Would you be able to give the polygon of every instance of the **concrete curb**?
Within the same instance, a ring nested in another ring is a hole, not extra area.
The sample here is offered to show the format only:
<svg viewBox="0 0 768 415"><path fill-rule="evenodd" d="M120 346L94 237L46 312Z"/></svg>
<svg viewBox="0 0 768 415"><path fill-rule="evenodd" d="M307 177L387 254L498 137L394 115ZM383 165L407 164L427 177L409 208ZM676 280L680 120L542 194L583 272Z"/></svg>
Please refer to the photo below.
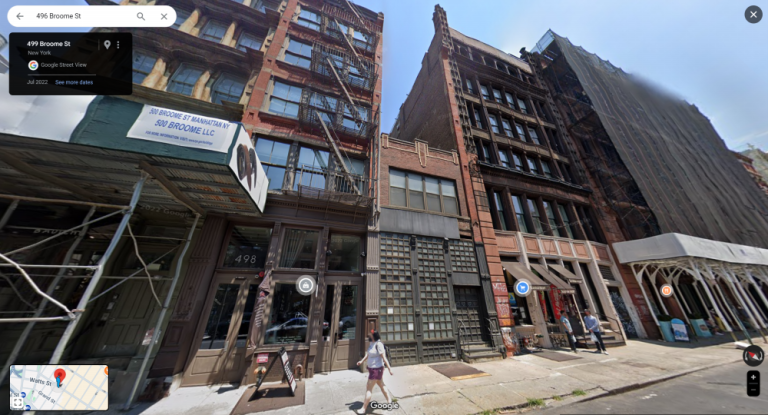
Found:
<svg viewBox="0 0 768 415"><path fill-rule="evenodd" d="M601 387L598 387L590 390L602 389L604 391L594 395L581 397L569 401L557 402L556 404L530 409L549 409L567 406L577 403L586 402L608 396L617 395L646 387L693 373L734 363L741 361L737 359L732 361L720 362L715 364L700 366L680 372L659 376L620 387L614 389L606 390ZM485 411L504 413L508 411L514 411L528 408L528 403L522 403L505 407L488 409ZM552 400L552 397L548 398L544 398L544 400ZM482 411L474 415L483 415ZM557 395L560 396L574 396L572 395Z"/></svg>

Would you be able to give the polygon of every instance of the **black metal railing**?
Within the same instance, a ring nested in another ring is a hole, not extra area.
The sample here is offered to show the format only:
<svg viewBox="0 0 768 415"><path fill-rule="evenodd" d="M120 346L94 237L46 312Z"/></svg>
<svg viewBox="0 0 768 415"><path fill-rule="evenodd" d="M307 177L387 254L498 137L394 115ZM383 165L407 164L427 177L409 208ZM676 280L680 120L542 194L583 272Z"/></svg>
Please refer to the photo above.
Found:
<svg viewBox="0 0 768 415"><path fill-rule="evenodd" d="M294 190L301 191L303 187L305 190L314 189L314 192L320 191L334 193L341 193L365 197L370 197L369 179L361 175L349 174L343 172L303 165L296 169Z"/></svg>
<svg viewBox="0 0 768 415"><path fill-rule="evenodd" d="M376 85L377 76L374 62L363 58L356 59L351 55L341 50L331 48L321 43L314 43L313 48L310 70L329 79L335 80L334 70L341 80L349 86L367 91L371 91Z"/></svg>

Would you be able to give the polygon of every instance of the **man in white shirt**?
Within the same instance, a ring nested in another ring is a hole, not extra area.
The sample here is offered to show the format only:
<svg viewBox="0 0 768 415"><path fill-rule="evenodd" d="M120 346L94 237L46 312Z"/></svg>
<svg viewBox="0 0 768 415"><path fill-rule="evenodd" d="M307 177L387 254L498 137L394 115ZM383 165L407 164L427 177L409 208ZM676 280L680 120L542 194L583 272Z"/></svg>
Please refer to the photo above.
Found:
<svg viewBox="0 0 768 415"><path fill-rule="evenodd" d="M589 309L584 310L585 315L584 319L584 323L587 329L594 335L597 340L595 343L597 348L596 353L600 353L602 351L603 354L608 355L608 353L603 342L601 335L599 322L591 313Z"/></svg>
<svg viewBox="0 0 768 415"><path fill-rule="evenodd" d="M561 313L560 321L563 325L565 329L569 344L571 348L574 353L578 353L575 343L575 339L571 325L568 317L565 312Z"/></svg>

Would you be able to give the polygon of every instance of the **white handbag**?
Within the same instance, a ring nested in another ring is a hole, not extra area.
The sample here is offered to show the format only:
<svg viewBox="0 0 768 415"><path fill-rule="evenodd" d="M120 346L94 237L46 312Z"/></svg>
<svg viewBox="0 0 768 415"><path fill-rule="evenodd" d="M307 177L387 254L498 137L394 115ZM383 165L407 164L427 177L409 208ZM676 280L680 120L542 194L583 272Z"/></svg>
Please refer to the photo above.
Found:
<svg viewBox="0 0 768 415"><path fill-rule="evenodd" d="M590 333L590 337L591 341L597 343L598 341L597 337L593 334L595 333Z"/></svg>

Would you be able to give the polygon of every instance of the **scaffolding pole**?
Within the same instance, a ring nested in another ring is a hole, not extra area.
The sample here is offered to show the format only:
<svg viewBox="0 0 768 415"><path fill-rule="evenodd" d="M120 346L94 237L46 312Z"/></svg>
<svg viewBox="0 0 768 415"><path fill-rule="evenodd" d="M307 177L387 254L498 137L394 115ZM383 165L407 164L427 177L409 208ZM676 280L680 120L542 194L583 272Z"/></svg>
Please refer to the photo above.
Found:
<svg viewBox="0 0 768 415"><path fill-rule="evenodd" d="M124 213L121 221L111 241L104 254L99 260L98 267L85 290L78 304L76 317L70 321L50 359L49 364L54 365L59 363L63 355L67 345L83 315L84 310L104 271L106 263L115 249L136 207L144 185L148 177L147 173L142 173L141 177L136 184L128 209Z"/></svg>
<svg viewBox="0 0 768 415"><path fill-rule="evenodd" d="M135 381L130 394L124 406L124 410L129 410L138 388L144 376L144 372L155 344L159 338L160 334L160 328L170 304L175 288L179 278L184 256L187 251L199 219L201 214L196 213L195 218L188 233L185 243L175 267L174 276L167 294L163 305L154 328L153 336L147 348Z"/></svg>
<svg viewBox="0 0 768 415"><path fill-rule="evenodd" d="M10 366L14 363L20 352L24 344L35 325L36 322L41 320L30 320L22 333L16 343L4 366L0 370L0 385L5 381ZM68 265L75 251L87 233L88 229L87 223L95 212L96 208L93 205L86 215L83 221L83 226L77 237L68 250L62 262L62 265ZM52 296L55 289L66 272L66 268L61 268L54 279L50 284L46 292L47 296ZM41 317L48 303L47 299L43 298L32 318L36 319Z"/></svg>

